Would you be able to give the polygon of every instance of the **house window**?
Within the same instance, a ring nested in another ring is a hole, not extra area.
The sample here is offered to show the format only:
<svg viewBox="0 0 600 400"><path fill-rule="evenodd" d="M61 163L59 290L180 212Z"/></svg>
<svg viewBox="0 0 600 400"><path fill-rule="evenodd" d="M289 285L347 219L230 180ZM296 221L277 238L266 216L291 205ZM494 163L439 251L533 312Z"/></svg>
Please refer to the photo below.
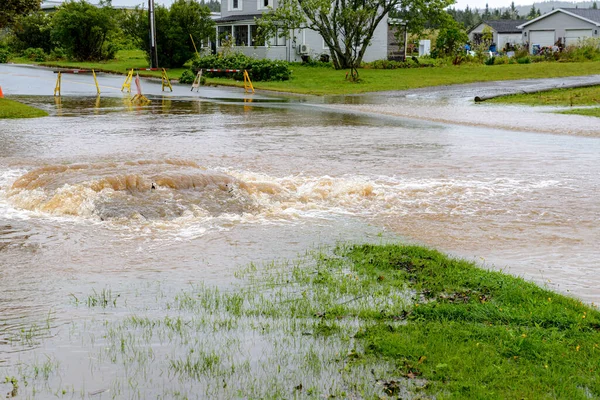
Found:
<svg viewBox="0 0 600 400"><path fill-rule="evenodd" d="M228 45L231 40L231 26L218 26L218 39L217 37L218 42L217 42L219 47L223 46Z"/></svg>
<svg viewBox="0 0 600 400"><path fill-rule="evenodd" d="M243 0L229 0L229 9L232 10L240 10L242 9L241 5L241 1Z"/></svg>
<svg viewBox="0 0 600 400"><path fill-rule="evenodd" d="M234 31L235 45L238 46L247 46L248 44L248 25L235 25L234 27Z"/></svg>
<svg viewBox="0 0 600 400"><path fill-rule="evenodd" d="M273 0L257 0L257 10L266 9L273 6Z"/></svg>
<svg viewBox="0 0 600 400"><path fill-rule="evenodd" d="M264 46L265 44L265 40L258 37L258 26L256 25L252 25L250 26L251 38L251 45L255 47L260 46Z"/></svg>

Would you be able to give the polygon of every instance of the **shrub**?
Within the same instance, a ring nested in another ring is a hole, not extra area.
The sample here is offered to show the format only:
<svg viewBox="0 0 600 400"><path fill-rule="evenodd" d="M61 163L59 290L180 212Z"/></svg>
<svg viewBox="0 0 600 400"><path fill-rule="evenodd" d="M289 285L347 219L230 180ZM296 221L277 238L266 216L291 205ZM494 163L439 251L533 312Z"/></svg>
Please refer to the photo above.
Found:
<svg viewBox="0 0 600 400"><path fill-rule="evenodd" d="M40 48L46 53L50 53L54 47L51 39L52 19L52 14L47 14L41 11L20 18L13 28L13 32L15 40L15 50L21 51L30 48Z"/></svg>
<svg viewBox="0 0 600 400"><path fill-rule="evenodd" d="M48 57L48 59L53 61L66 59L67 58L67 54L65 50L60 47L58 47L53 49L50 53Z"/></svg>
<svg viewBox="0 0 600 400"><path fill-rule="evenodd" d="M0 63L4 63L8 62L10 54L9 50L5 48L0 48Z"/></svg>
<svg viewBox="0 0 600 400"><path fill-rule="evenodd" d="M116 21L117 11L105 3L101 3L100 7L81 1L64 2L52 18L52 39L59 43L71 58L84 61L113 59L117 49L111 41L119 32Z"/></svg>
<svg viewBox="0 0 600 400"><path fill-rule="evenodd" d="M495 64L496 57L493 56L488 58L484 61L485 65L486 65L490 66Z"/></svg>
<svg viewBox="0 0 600 400"><path fill-rule="evenodd" d="M179 79L179 83L186 84L190 84L194 82L195 76L191 70L184 70Z"/></svg>
<svg viewBox="0 0 600 400"><path fill-rule="evenodd" d="M47 57L42 48L28 48L23 52L23 56L28 59L37 62L43 62L47 60Z"/></svg>
<svg viewBox="0 0 600 400"><path fill-rule="evenodd" d="M520 64L529 64L531 61L529 57L527 56L523 57L521 57L517 58L517 63Z"/></svg>
<svg viewBox="0 0 600 400"><path fill-rule="evenodd" d="M222 69L234 69L247 70L251 80L256 81L280 81L289 80L291 73L288 63L284 61L264 59L257 59L246 56L240 53L231 53L225 56L219 55L209 55L194 59L192 66L193 69L207 69L211 68ZM236 73L231 76L239 80L243 79L242 73Z"/></svg>

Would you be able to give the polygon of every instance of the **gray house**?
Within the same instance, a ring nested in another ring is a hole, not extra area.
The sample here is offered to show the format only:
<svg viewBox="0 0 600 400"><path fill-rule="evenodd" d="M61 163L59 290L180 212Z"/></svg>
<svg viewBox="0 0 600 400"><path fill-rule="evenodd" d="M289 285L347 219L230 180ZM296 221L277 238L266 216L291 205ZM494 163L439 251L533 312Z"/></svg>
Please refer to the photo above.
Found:
<svg viewBox="0 0 600 400"><path fill-rule="evenodd" d="M290 39L278 37L270 39L267 43L260 41L257 36L257 26L255 20L271 8L277 8L277 0L221 0L221 18L215 19L217 34L217 51L222 51L225 39L231 41L237 51L252 57L284 60L289 61L301 61L303 56L309 56L314 59L318 59L322 54L329 54L329 50L322 38L317 32L309 29L301 29L290 32ZM376 29L370 45L367 50L363 59L365 62L387 58L387 33L388 25L385 17Z"/></svg>
<svg viewBox="0 0 600 400"><path fill-rule="evenodd" d="M468 34L471 44L476 45L481 43L483 36L484 28L489 27L493 36L492 42L495 43L498 50L504 49L507 44L514 45L519 45L523 44L522 31L518 26L528 21L525 20L490 20L488 21L484 21L470 30Z"/></svg>
<svg viewBox="0 0 600 400"><path fill-rule="evenodd" d="M545 47L550 47L559 43L565 46L576 45L582 39L599 37L598 33L600 28L600 10L596 9L559 8L523 24L519 26L523 32L523 42L528 43L530 52L532 52L534 46Z"/></svg>

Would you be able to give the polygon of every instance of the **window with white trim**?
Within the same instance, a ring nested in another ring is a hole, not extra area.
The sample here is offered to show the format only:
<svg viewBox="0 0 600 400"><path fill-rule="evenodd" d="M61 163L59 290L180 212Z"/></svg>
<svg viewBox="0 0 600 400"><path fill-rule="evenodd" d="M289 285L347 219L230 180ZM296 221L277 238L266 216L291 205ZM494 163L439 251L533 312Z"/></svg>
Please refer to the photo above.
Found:
<svg viewBox="0 0 600 400"><path fill-rule="evenodd" d="M228 11L237 10L242 10L242 0L228 0L229 5L228 9L230 10Z"/></svg>
<svg viewBox="0 0 600 400"><path fill-rule="evenodd" d="M273 7L273 1L275 0L257 0L257 10L262 10L270 8L268 7Z"/></svg>

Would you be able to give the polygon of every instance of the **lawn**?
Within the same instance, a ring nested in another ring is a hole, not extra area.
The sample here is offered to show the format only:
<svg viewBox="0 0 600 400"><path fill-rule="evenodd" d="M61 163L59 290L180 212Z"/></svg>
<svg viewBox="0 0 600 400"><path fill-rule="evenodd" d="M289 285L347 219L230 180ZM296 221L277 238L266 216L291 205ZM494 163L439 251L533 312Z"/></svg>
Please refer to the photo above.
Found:
<svg viewBox="0 0 600 400"><path fill-rule="evenodd" d="M47 112L24 104L19 102L7 99L0 98L0 119L11 118L33 118L47 116L48 114Z"/></svg>
<svg viewBox="0 0 600 400"><path fill-rule="evenodd" d="M490 66L474 64L455 66L413 68L409 69L384 70L360 69L360 83L349 82L345 78L347 71L321 67L312 67L299 64L292 64L292 80L280 82L253 82L255 89L291 92L292 93L321 95L338 94L350 94L381 91L410 89L423 87L478 82L535 78L546 78L583 75L600 74L600 62L559 63L555 62L545 62L529 64L510 64ZM47 66L93 69L101 71L125 74L128 68L144 68L149 66L144 53L140 50L123 50L118 52L116 58L110 61L87 63L58 61L41 63ZM227 78L208 78L207 83L213 84L243 87L243 82L237 82ZM175 68L168 71L170 79L178 79L186 68ZM140 75L160 77L160 72L143 71ZM15 59L14 62L32 63L30 60Z"/></svg>
<svg viewBox="0 0 600 400"><path fill-rule="evenodd" d="M518 94L500 97L488 100L487 102L509 104L519 104L531 106L554 106L565 107L592 106L600 104L600 86L595 86L591 87L570 89L557 89L543 92L528 94ZM596 117L600 117L600 107L594 108L575 108L557 112L563 114L572 114Z"/></svg>

